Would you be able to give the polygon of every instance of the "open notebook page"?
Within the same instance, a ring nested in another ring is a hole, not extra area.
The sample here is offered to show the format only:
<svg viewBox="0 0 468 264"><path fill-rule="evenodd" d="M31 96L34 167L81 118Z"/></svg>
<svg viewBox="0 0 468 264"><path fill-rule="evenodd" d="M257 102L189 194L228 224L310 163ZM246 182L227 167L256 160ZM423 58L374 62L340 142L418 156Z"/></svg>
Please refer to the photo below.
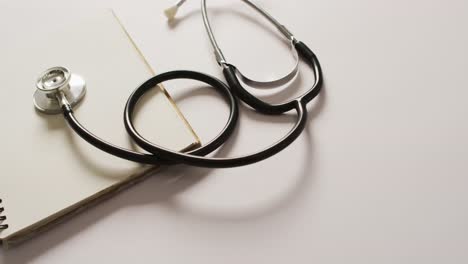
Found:
<svg viewBox="0 0 468 264"><path fill-rule="evenodd" d="M69 128L61 115L46 115L35 111L32 101L36 79L41 72L50 67L63 66L84 77L87 82L87 93L80 105L75 108L75 113L80 122L92 132L107 141L128 148L134 148L125 131L122 118L124 106L129 95L137 86L154 74L111 10L66 10L9 9L0 11L0 24L9 26L0 26L0 79L4 110L0 112L3 127L0 131L1 151L0 197L9 228L0 232L0 238L4 244L18 242L62 215L67 214L108 191L127 183L136 177L141 177L148 168L114 157L95 148L80 138ZM187 149L200 144L197 137L161 86L147 97L135 120L137 128L151 141L175 150Z"/></svg>

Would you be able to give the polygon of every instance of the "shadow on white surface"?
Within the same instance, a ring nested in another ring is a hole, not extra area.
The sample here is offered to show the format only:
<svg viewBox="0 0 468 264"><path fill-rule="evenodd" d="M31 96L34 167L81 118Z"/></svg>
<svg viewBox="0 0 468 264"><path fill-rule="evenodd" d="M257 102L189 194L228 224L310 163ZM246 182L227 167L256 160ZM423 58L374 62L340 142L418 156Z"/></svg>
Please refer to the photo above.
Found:
<svg viewBox="0 0 468 264"><path fill-rule="evenodd" d="M304 135L309 146L308 151L301 156L308 160L297 181L289 191L280 199L259 205L255 210L246 212L236 212L236 214L222 214L212 211L197 211L174 202L171 198L182 192L201 181L210 174L211 169L195 168L189 168L185 166L176 166L164 170L143 183L138 185L113 199L88 210L76 217L35 238L16 247L0 253L2 262L14 264L19 263L26 263L33 260L84 230L96 223L101 219L108 217L121 208L150 203L154 204L158 203L166 208L177 212L188 217L194 217L209 221L249 221L268 216L287 207L299 195L312 179L310 172L313 157L309 151L314 147L311 133L307 127ZM318 98L315 104L310 110L309 122L313 120L321 111L325 104L325 97L323 92ZM232 144L236 144L236 134L217 154L221 156L228 155ZM253 111L244 111L243 117L253 118Z"/></svg>
<svg viewBox="0 0 468 264"><path fill-rule="evenodd" d="M283 175L297 180L280 196L256 206L252 209L246 210L237 210L230 212L222 211L222 212L205 208L198 208L180 203L175 199L166 201L163 205L168 209L176 212L180 215L209 222L214 222L225 221L229 222L244 221L251 221L270 216L281 211L287 207L310 186L309 182L313 180L313 168L314 164L312 161L314 157L313 152L314 146L310 126L307 126L303 133L304 141L307 145L306 152L301 155L305 161L297 161L297 163L288 166L294 166L297 164L304 164L297 176L289 175ZM250 119L260 122L265 122L266 119L275 120L271 122L278 122L291 123L291 116L296 116L293 114L278 116L269 116L259 115L253 110L249 108L243 107L244 108L241 114L241 118L246 116ZM309 112L308 123L312 122L320 113L324 107L326 98L324 88L312 107L309 107ZM223 157L228 156L233 144L237 144L238 130L236 131L224 147L219 150L215 155ZM195 168L190 171L193 171L198 175L203 175L207 176L210 171L206 169Z"/></svg>
<svg viewBox="0 0 468 264"><path fill-rule="evenodd" d="M45 252L53 248L91 226L100 220L107 217L122 208L145 203L162 203L170 199L171 196L180 192L203 179L206 175L201 175L194 173L189 177L179 178L181 177L172 177L177 173L171 173L169 169L167 172L163 171L157 174L143 184L140 184L111 200L89 209L72 219L55 227L49 231L15 247L3 251L0 256L3 254L2 263L27 263L42 255Z"/></svg>
<svg viewBox="0 0 468 264"><path fill-rule="evenodd" d="M101 177L108 177L114 179L123 179L136 172L134 169L125 170L119 169L113 169L108 166L103 166L97 162L90 160L82 150L82 149L78 144L77 140L83 140L78 136L77 136L73 130L69 128L67 123L61 114L55 115L47 115L36 111L37 116L42 119L47 126L49 130L53 131L57 130L61 130L65 135L67 147L71 149L75 155L75 158L88 170L85 170L89 172L93 175ZM132 150L135 150L134 146L132 145Z"/></svg>

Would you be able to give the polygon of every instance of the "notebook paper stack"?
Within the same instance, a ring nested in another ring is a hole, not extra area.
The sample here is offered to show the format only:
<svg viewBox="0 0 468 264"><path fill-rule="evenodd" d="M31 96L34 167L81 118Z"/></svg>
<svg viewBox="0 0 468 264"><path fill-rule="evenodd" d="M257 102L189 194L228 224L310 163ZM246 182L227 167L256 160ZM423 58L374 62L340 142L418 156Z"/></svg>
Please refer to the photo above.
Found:
<svg viewBox="0 0 468 264"><path fill-rule="evenodd" d="M95 148L77 136L67 125L62 115L46 115L38 112L33 108L32 97L35 90L35 80L42 71L54 66L63 66L84 77L87 83L87 92L85 98L75 109L75 114L85 127L108 142L131 149L137 149L129 140L124 128L122 116L125 103L132 91L154 73L111 10L0 10L0 24L9 26L0 27L1 40L0 45L0 82L3 95L0 137L3 141L0 153L2 171L0 175L0 197L4 210L0 215L6 217L0 225L8 225L8 229L0 230L0 240L4 246L9 246L23 241L45 230L97 202L155 173L156 167L143 166L114 157ZM148 95L135 120L135 125L145 137L162 146L179 151L191 149L199 145L199 140L166 91L160 85L152 94Z"/></svg>

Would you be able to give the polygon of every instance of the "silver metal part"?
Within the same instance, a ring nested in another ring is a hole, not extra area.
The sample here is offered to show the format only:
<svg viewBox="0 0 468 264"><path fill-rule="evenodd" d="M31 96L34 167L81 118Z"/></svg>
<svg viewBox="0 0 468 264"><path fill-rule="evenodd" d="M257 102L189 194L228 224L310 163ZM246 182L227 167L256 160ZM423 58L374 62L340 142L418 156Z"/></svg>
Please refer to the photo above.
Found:
<svg viewBox="0 0 468 264"><path fill-rule="evenodd" d="M204 25L213 48L217 62L222 67L229 65L235 67L238 75L243 82L250 86L258 88L274 88L285 84L291 81L298 73L299 61L299 57L295 47L297 40L294 36L285 26L281 24L272 16L266 11L249 0L240 0L242 1L251 7L264 17L275 26L284 37L288 39L291 43L293 55L295 59L295 65L289 72L289 73L277 79L257 81L250 78L241 73L233 64L228 63L217 42L210 24L207 12L206 0L201 0L201 8ZM186 0L180 0L176 5L180 8Z"/></svg>
<svg viewBox="0 0 468 264"><path fill-rule="evenodd" d="M179 7L183 5L186 1L187 0L179 0L176 4L177 7Z"/></svg>
<svg viewBox="0 0 468 264"><path fill-rule="evenodd" d="M71 73L66 67L54 67L47 70L37 79L36 86L37 89L34 94L33 101L36 109L47 114L57 114L62 113L62 106L65 101L68 104L72 107L78 104L84 96L86 92L86 85L84 80L81 76Z"/></svg>
<svg viewBox="0 0 468 264"><path fill-rule="evenodd" d="M293 42L291 42L291 51L295 60L295 64L293 69L287 74L280 78L271 80L261 81L254 80L248 77L241 72L235 65L229 64L235 68L236 74L240 77L241 81L250 86L256 88L273 88L278 87L284 85L288 83L298 74L299 66L299 55L295 47Z"/></svg>

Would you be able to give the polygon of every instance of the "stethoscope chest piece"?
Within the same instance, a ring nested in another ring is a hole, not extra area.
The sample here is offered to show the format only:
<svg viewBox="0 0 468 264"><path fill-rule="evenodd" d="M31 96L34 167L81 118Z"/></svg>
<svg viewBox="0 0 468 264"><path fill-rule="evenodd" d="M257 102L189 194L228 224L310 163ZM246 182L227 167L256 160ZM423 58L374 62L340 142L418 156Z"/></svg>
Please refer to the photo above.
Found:
<svg viewBox="0 0 468 264"><path fill-rule="evenodd" d="M71 73L66 67L54 67L44 71L37 80L36 85L37 90L35 91L33 99L36 109L47 114L57 114L62 113L61 105L59 101L63 96L67 99L68 103L73 106L79 103L86 93L86 84L84 80L81 76Z"/></svg>

